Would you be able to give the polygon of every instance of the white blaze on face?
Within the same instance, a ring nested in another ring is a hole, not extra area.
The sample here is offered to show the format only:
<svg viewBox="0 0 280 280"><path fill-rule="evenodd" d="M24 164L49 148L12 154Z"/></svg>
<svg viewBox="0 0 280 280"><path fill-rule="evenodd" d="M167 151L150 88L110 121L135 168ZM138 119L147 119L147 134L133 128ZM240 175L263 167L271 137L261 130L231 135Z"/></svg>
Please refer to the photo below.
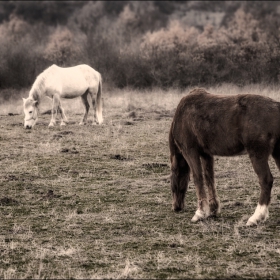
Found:
<svg viewBox="0 0 280 280"><path fill-rule="evenodd" d="M36 106L37 102L32 99L28 98L27 99L23 98L23 108L25 117L24 120L24 127L27 128L31 129L36 123L38 118L38 110Z"/></svg>

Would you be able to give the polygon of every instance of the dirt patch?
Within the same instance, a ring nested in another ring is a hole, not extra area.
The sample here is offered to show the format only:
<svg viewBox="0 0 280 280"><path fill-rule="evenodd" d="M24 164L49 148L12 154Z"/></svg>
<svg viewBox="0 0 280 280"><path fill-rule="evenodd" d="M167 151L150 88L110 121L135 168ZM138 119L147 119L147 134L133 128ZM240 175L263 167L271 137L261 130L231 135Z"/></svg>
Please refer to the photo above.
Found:
<svg viewBox="0 0 280 280"><path fill-rule="evenodd" d="M17 122L19 123L11 123L10 125L14 127L16 126L19 127L23 127L23 123Z"/></svg>
<svg viewBox="0 0 280 280"><path fill-rule="evenodd" d="M46 194L42 194L41 200L50 200L55 198L59 198L62 196L60 195L55 194L53 190L48 190Z"/></svg>
<svg viewBox="0 0 280 280"><path fill-rule="evenodd" d="M4 179L7 181L18 181L21 179L17 176L12 174L11 175L9 174L5 176L4 175Z"/></svg>
<svg viewBox="0 0 280 280"><path fill-rule="evenodd" d="M16 116L20 114L14 113L8 113L8 116Z"/></svg>
<svg viewBox="0 0 280 280"><path fill-rule="evenodd" d="M62 153L66 153L77 154L80 152L74 147L70 147L72 148L63 148L59 151Z"/></svg>
<svg viewBox="0 0 280 280"><path fill-rule="evenodd" d="M123 161L130 161L134 159L135 158L133 158L129 156L125 156L118 154L114 154L116 155L110 155L109 157L112 159Z"/></svg>
<svg viewBox="0 0 280 280"><path fill-rule="evenodd" d="M60 139L67 135L73 135L74 133L73 131L69 131L65 130L66 131L62 131L53 135L53 139L56 140Z"/></svg>
<svg viewBox="0 0 280 280"><path fill-rule="evenodd" d="M75 133L73 131L65 130L63 131L62 131L58 134L61 135L72 135Z"/></svg>
<svg viewBox="0 0 280 280"><path fill-rule="evenodd" d="M134 125L134 122L128 121L122 121L121 124L124 125Z"/></svg>
<svg viewBox="0 0 280 280"><path fill-rule="evenodd" d="M129 118L133 118L133 119L137 117L137 113L134 111L130 111L132 112L127 113L127 117Z"/></svg>
<svg viewBox="0 0 280 280"><path fill-rule="evenodd" d="M145 163L141 165L149 169L154 168L164 167L168 167L168 164L164 163Z"/></svg>
<svg viewBox="0 0 280 280"><path fill-rule="evenodd" d="M18 205L19 203L18 201L12 198L6 197L2 197L4 198L0 198L0 205L6 205L4 206L13 205Z"/></svg>

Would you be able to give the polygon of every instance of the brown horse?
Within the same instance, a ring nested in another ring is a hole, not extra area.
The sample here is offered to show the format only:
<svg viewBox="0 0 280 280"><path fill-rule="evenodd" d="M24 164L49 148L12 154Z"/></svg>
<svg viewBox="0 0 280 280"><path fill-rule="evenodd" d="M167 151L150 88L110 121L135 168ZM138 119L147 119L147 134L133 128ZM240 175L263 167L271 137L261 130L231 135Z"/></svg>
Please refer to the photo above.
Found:
<svg viewBox="0 0 280 280"><path fill-rule="evenodd" d="M213 156L233 156L248 153L255 172L258 176L261 189L258 205L253 215L249 219L246 225L253 225L268 218L268 206L270 202L271 190L273 183L273 178L268 165L268 159L271 153L280 170L280 103L266 97L251 94L229 95L218 95L210 94L203 89L194 89L186 96L182 98L176 110L171 127L169 137L171 168L171 187L173 198L173 209L178 212L184 208L184 201L190 177L190 171L192 171L198 202L198 208L192 219L193 222L204 219L211 215L216 215L220 210L220 204L214 183ZM204 180L208 190L208 193L204 187Z"/></svg>

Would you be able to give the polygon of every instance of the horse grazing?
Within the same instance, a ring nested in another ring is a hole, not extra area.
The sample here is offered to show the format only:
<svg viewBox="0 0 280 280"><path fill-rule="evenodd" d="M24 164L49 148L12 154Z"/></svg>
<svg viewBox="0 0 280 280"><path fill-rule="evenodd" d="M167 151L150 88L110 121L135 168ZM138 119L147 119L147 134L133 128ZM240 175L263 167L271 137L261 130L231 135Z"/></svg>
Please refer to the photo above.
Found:
<svg viewBox="0 0 280 280"><path fill-rule="evenodd" d="M65 125L67 122L67 118L61 105L60 98L70 98L81 97L85 110L84 115L80 123L81 125L86 123L89 109L88 94L91 95L94 114L94 119L96 115L98 125L103 122L102 111L102 101L101 97L102 91L102 83L101 74L89 66L87 65L78 65L73 67L63 68L54 64L38 75L29 93L29 97L27 99L23 98L23 107L25 116L24 123L24 127L31 129L37 122L39 113L38 108L40 101L43 96L46 96L53 99L52 110L52 115L49 127L54 126L56 122L57 111L59 110L61 114L61 125Z"/></svg>
<svg viewBox="0 0 280 280"><path fill-rule="evenodd" d="M268 163L268 159L271 153L280 170L280 103L264 96L248 94L232 95L217 95L211 94L202 89L194 89L187 96L183 97L179 103L174 116L169 135L169 142L171 166L171 187L173 199L173 209L178 212L184 208L184 201L190 177L190 171L192 171L198 202L198 207L192 219L193 222L205 219L211 215L215 215L220 212L220 204L214 183L214 165L213 156L232 156L248 153L255 172L258 176L261 192L257 207L253 215L248 219L247 226L254 225L266 220L269 214L268 210L273 182L273 178ZM208 190L208 193L204 187L204 180Z"/></svg>

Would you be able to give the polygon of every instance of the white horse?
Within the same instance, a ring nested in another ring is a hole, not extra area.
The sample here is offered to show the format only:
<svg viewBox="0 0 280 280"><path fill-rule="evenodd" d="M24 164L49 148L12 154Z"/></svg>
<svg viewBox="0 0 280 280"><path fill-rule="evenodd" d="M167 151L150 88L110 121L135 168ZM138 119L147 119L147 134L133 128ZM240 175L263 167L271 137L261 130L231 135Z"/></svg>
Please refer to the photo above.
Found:
<svg viewBox="0 0 280 280"><path fill-rule="evenodd" d="M37 122L39 113L38 108L40 101L43 96L46 96L53 99L52 108L52 114L49 126L50 127L54 126L56 122L56 117L59 109L61 116L61 125L65 125L67 122L67 118L61 105L60 98L74 98L80 96L85 107L85 112L80 124L81 125L86 124L89 109L89 105L87 97L89 93L92 99L92 103L94 112L94 125L95 121L96 116L96 123L100 125L103 121L102 112L102 101L101 97L102 91L102 83L101 74L89 66L87 65L78 65L73 67L63 68L54 64L38 75L29 93L29 97L27 99L23 98L23 106L25 118L24 121L24 127L31 129Z"/></svg>

